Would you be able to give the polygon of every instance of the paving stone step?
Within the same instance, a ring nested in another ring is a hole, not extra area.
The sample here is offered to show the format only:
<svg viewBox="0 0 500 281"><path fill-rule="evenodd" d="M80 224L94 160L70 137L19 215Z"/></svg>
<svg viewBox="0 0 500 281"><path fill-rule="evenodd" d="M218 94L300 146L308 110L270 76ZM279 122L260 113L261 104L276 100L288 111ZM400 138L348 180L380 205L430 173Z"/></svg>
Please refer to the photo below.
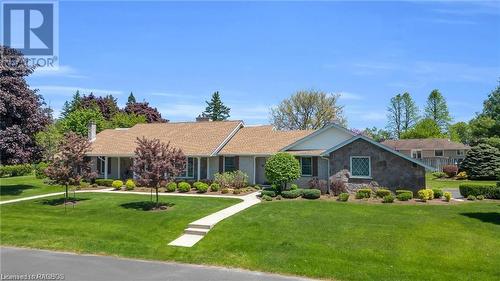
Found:
<svg viewBox="0 0 500 281"><path fill-rule="evenodd" d="M211 229L212 225L208 224L202 224L190 223L189 225L188 223L188 228L192 228L205 229Z"/></svg>
<svg viewBox="0 0 500 281"><path fill-rule="evenodd" d="M203 235L201 236L206 235L207 232L208 234L209 229L193 228L188 228L184 230L184 233L186 234Z"/></svg>

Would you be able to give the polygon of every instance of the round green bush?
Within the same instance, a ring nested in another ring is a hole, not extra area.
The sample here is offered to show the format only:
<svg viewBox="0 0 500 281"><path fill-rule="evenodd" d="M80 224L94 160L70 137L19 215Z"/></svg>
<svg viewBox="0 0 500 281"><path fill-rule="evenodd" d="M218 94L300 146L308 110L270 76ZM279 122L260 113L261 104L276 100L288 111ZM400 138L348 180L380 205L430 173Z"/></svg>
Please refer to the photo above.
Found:
<svg viewBox="0 0 500 281"><path fill-rule="evenodd" d="M220 185L217 183L213 183L210 185L210 189L212 192L216 192L220 190Z"/></svg>
<svg viewBox="0 0 500 281"><path fill-rule="evenodd" d="M400 201L408 201L412 199L413 197L413 193L404 192L399 194L395 197Z"/></svg>
<svg viewBox="0 0 500 281"><path fill-rule="evenodd" d="M209 187L208 184L204 183L200 183L199 185L198 183L197 189L196 187L198 193L205 193L207 192Z"/></svg>
<svg viewBox="0 0 500 281"><path fill-rule="evenodd" d="M467 198L467 200L471 200L472 201L476 200L476 196L472 195L469 195Z"/></svg>
<svg viewBox="0 0 500 281"><path fill-rule="evenodd" d="M388 195L391 195L391 191L387 189L385 189L381 188L383 189L378 189L375 193L377 198L382 198Z"/></svg>
<svg viewBox="0 0 500 281"><path fill-rule="evenodd" d="M273 198L267 195L263 195L261 198L265 201L272 201L273 199Z"/></svg>
<svg viewBox="0 0 500 281"><path fill-rule="evenodd" d="M114 180L112 183L112 187L116 188L114 189L119 189L123 186L123 182L120 180Z"/></svg>
<svg viewBox="0 0 500 281"><path fill-rule="evenodd" d="M174 192L177 188L177 183L175 182L169 182L166 186L166 192Z"/></svg>
<svg viewBox="0 0 500 281"><path fill-rule="evenodd" d="M410 190L399 189L397 190L396 191L396 195L398 195L402 193L411 193L413 196L413 192Z"/></svg>
<svg viewBox="0 0 500 281"><path fill-rule="evenodd" d="M484 196L483 195L479 195L475 198L478 200L483 200L484 198Z"/></svg>
<svg viewBox="0 0 500 281"><path fill-rule="evenodd" d="M300 197L302 192L298 189L292 189L294 190L283 191L281 194L283 198L292 199Z"/></svg>
<svg viewBox="0 0 500 281"><path fill-rule="evenodd" d="M344 202L348 201L349 197L349 193L341 193L340 195L339 193L338 200Z"/></svg>
<svg viewBox="0 0 500 281"><path fill-rule="evenodd" d="M271 197L275 197L276 196L276 192L272 190L262 190L261 193L262 196L266 195Z"/></svg>
<svg viewBox="0 0 500 281"><path fill-rule="evenodd" d="M295 180L299 178L301 174L301 167L299 162L293 155L284 152L280 152L268 158L265 165L265 175L268 180L272 183L276 184L279 189L286 184Z"/></svg>
<svg viewBox="0 0 500 281"><path fill-rule="evenodd" d="M320 198L321 194L321 191L317 189L304 189L302 192L302 197L308 199L316 199Z"/></svg>
<svg viewBox="0 0 500 281"><path fill-rule="evenodd" d="M361 199L370 198L372 193L371 189L361 189L357 190L355 195L356 199Z"/></svg>
<svg viewBox="0 0 500 281"><path fill-rule="evenodd" d="M222 194L226 194L229 193L229 189L227 188L222 188L221 191Z"/></svg>
<svg viewBox="0 0 500 281"><path fill-rule="evenodd" d="M187 192L191 190L191 185L189 183L185 182L180 182L178 185L177 190L180 192Z"/></svg>
<svg viewBox="0 0 500 281"><path fill-rule="evenodd" d="M296 184L291 184L290 189L293 190L297 190L298 189L298 185Z"/></svg>
<svg viewBox="0 0 500 281"><path fill-rule="evenodd" d="M451 200L452 195L451 192L444 192L444 197L446 202L450 202Z"/></svg>
<svg viewBox="0 0 500 281"><path fill-rule="evenodd" d="M196 189L198 189L198 185L199 186L203 184L203 182L197 181L193 183L192 186Z"/></svg>
<svg viewBox="0 0 500 281"><path fill-rule="evenodd" d="M386 203L393 203L395 198L392 194L388 194L390 195L387 195L383 197L383 201L381 202Z"/></svg>
<svg viewBox="0 0 500 281"><path fill-rule="evenodd" d="M434 194L433 193L433 197L434 199L438 199L442 197L443 197L443 191L440 189L434 188L436 189L432 189Z"/></svg>
<svg viewBox="0 0 500 281"><path fill-rule="evenodd" d="M236 195L241 193L241 189L237 188L233 189L233 194L235 194Z"/></svg>
<svg viewBox="0 0 500 281"><path fill-rule="evenodd" d="M132 179L128 179L125 184L127 190L133 190L136 186L135 182Z"/></svg>

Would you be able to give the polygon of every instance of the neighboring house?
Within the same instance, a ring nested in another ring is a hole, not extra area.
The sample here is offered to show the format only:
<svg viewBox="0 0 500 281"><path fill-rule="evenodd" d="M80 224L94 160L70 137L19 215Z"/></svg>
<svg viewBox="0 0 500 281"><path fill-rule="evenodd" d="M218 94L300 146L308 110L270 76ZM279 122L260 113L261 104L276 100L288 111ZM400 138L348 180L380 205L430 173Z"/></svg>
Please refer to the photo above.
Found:
<svg viewBox="0 0 500 281"><path fill-rule="evenodd" d="M352 176L349 182L358 183L368 183L376 180L380 185L394 189L402 187L415 190L425 187L425 169L430 168L420 162L364 136L357 135L333 123L318 130L277 131L271 126L246 126L240 121L200 121L193 122L140 124L128 129L109 129L95 135L95 129L90 131L89 136L92 140L92 151L87 155L92 157L94 170L103 178L128 178L133 176L131 169L137 137L157 138L164 142L181 149L188 158L186 171L179 177L192 180L213 179L215 173L227 171L241 170L247 174L251 184L268 184L264 167L268 157L280 151L291 153L300 160L302 175L297 181L300 186L307 187L310 180L316 178L327 180L332 175L344 169L350 170Z"/></svg>
<svg viewBox="0 0 500 281"><path fill-rule="evenodd" d="M461 143L455 142L448 139L403 139L399 140L388 140L381 143L413 158L420 160L424 163L437 169L442 171L442 166L447 165L457 165L464 159L466 154L470 147Z"/></svg>

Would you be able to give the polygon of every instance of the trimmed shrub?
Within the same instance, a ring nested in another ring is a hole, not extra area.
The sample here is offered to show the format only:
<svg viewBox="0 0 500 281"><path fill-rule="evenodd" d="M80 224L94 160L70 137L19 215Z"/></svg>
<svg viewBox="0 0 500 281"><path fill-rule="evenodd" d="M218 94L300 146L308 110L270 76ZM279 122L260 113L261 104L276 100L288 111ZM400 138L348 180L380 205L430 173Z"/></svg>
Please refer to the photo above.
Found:
<svg viewBox="0 0 500 281"><path fill-rule="evenodd" d="M411 193L413 196L413 192L410 190L398 189L400 190L396 190L396 195L398 195L402 193Z"/></svg>
<svg viewBox="0 0 500 281"><path fill-rule="evenodd" d="M442 172L433 172L432 175L434 178L444 178L446 175L446 173Z"/></svg>
<svg viewBox="0 0 500 281"><path fill-rule="evenodd" d="M451 200L451 196L452 196L451 192L444 192L444 197L446 202L450 202Z"/></svg>
<svg viewBox="0 0 500 281"><path fill-rule="evenodd" d="M187 192L191 190L191 185L187 182L180 182L179 184L178 182L177 188L178 192Z"/></svg>
<svg viewBox="0 0 500 281"><path fill-rule="evenodd" d="M384 198L384 197L392 194L390 190L386 189L378 189L375 193L376 197L380 198Z"/></svg>
<svg viewBox="0 0 500 281"><path fill-rule="evenodd" d="M235 194L236 195L241 193L241 189L237 188L233 189L233 194Z"/></svg>
<svg viewBox="0 0 500 281"><path fill-rule="evenodd" d="M212 192L216 192L220 190L220 185L217 183L213 183L210 185L210 189Z"/></svg>
<svg viewBox="0 0 500 281"><path fill-rule="evenodd" d="M344 202L348 201L349 197L349 194L347 193L340 193L338 199L340 201Z"/></svg>
<svg viewBox="0 0 500 281"><path fill-rule="evenodd" d="M111 179L96 179L95 182L97 185L102 186L108 187L112 187L113 181L115 180Z"/></svg>
<svg viewBox="0 0 500 281"><path fill-rule="evenodd" d="M258 190L262 189L261 188L260 185L256 184L255 186L254 184L254 188Z"/></svg>
<svg viewBox="0 0 500 281"><path fill-rule="evenodd" d="M317 189L304 189L302 192L302 197L308 199L316 199L320 198L321 194L321 191Z"/></svg>
<svg viewBox="0 0 500 281"><path fill-rule="evenodd" d="M261 198L265 201L272 201L273 199L273 198L267 195L263 195Z"/></svg>
<svg viewBox="0 0 500 281"><path fill-rule="evenodd" d="M412 199L413 197L413 193L405 192L399 194L395 197L400 201L408 201Z"/></svg>
<svg viewBox="0 0 500 281"><path fill-rule="evenodd" d="M232 172L216 173L214 176L214 182L220 185L220 187L225 188L243 188L247 186L248 184L248 178L247 174L239 170L237 170Z"/></svg>
<svg viewBox="0 0 500 281"><path fill-rule="evenodd" d="M33 167L29 164L20 164L18 165L10 165L0 166L0 177L6 177L11 176L9 177L30 175L33 171Z"/></svg>
<svg viewBox="0 0 500 281"><path fill-rule="evenodd" d="M274 197L276 196L276 192L272 190L262 190L261 192L261 196L268 195L266 196Z"/></svg>
<svg viewBox="0 0 500 281"><path fill-rule="evenodd" d="M434 194L432 190L430 189L423 189L418 191L418 197L423 201L432 200L434 198Z"/></svg>
<svg viewBox="0 0 500 281"><path fill-rule="evenodd" d="M479 200L483 200L485 197L483 195L479 195L475 197L477 198L475 199Z"/></svg>
<svg viewBox="0 0 500 281"><path fill-rule="evenodd" d="M391 194L384 196L382 202L385 203L393 203L395 199L395 197Z"/></svg>
<svg viewBox="0 0 500 281"><path fill-rule="evenodd" d="M198 181L195 182L191 185L196 189L198 189L198 186L202 185L205 183Z"/></svg>
<svg viewBox="0 0 500 281"><path fill-rule="evenodd" d="M222 194L227 194L229 191L229 189L227 188L222 188L221 191Z"/></svg>
<svg viewBox="0 0 500 281"><path fill-rule="evenodd" d="M128 179L125 184L127 190L131 190L135 189L136 185L135 183L132 179Z"/></svg>
<svg viewBox="0 0 500 281"><path fill-rule="evenodd" d="M48 166L48 164L44 162L41 162L35 165L35 174L36 178L41 179L46 178L47 176L45 172L45 170Z"/></svg>
<svg viewBox="0 0 500 281"><path fill-rule="evenodd" d="M347 193L347 187L344 181L337 179L335 179L331 181L330 188L332 195L337 196L341 194L342 193Z"/></svg>
<svg viewBox="0 0 500 281"><path fill-rule="evenodd" d="M467 196L467 200L473 201L476 200L476 196L472 195L468 195L470 196Z"/></svg>
<svg viewBox="0 0 500 281"><path fill-rule="evenodd" d="M198 193L206 193L208 191L209 185L205 183L202 183L198 184L196 188Z"/></svg>
<svg viewBox="0 0 500 281"><path fill-rule="evenodd" d="M496 185L498 187L500 187L500 182L497 182Z"/></svg>
<svg viewBox="0 0 500 281"><path fill-rule="evenodd" d="M296 198L300 197L302 193L302 191L298 189L292 189L294 190L284 191L281 194L283 198L293 199Z"/></svg>
<svg viewBox="0 0 500 281"><path fill-rule="evenodd" d="M443 191L440 189L434 188L436 189L432 189L433 193L433 197L434 199L438 199L442 197L443 195Z"/></svg>
<svg viewBox="0 0 500 281"><path fill-rule="evenodd" d="M467 173L464 171L460 172L459 172L456 177L457 180L466 180L468 177Z"/></svg>
<svg viewBox="0 0 500 281"><path fill-rule="evenodd" d="M355 195L356 199L360 199L369 198L371 197L371 193L372 193L371 189L361 189L357 190Z"/></svg>
<svg viewBox="0 0 500 281"><path fill-rule="evenodd" d="M175 182L169 182L166 186L166 192L175 192L175 191L177 188L177 183Z"/></svg>
<svg viewBox="0 0 500 281"><path fill-rule="evenodd" d="M461 196L467 197L471 195L475 196L482 195L486 198L491 199L500 199L500 188L499 186L484 184L474 184L466 183L464 184L460 184L459 188Z"/></svg>
<svg viewBox="0 0 500 281"><path fill-rule="evenodd" d="M282 196L280 195L278 195L274 198L277 200L282 200Z"/></svg>
<svg viewBox="0 0 500 281"><path fill-rule="evenodd" d="M296 184L291 184L290 189L291 190L297 190L298 189L298 185Z"/></svg>
<svg viewBox="0 0 500 281"><path fill-rule="evenodd" d="M292 155L288 153L282 152L278 152L267 159L264 167L265 171L265 176L270 182L278 185L279 191L288 183L292 182L300 177L301 173L301 167L299 161Z"/></svg>
<svg viewBox="0 0 500 281"><path fill-rule="evenodd" d="M316 189L321 191L321 194L326 194L328 190L328 181L324 180L321 180L317 178L313 178L313 179L309 181L309 185L310 189Z"/></svg>
<svg viewBox="0 0 500 281"><path fill-rule="evenodd" d="M455 165L444 165L442 169L445 174L450 178L456 176L458 172L458 167Z"/></svg>
<svg viewBox="0 0 500 281"><path fill-rule="evenodd" d="M112 183L112 187L114 187L116 189L121 189L122 185L123 187L123 182L120 180L114 180Z"/></svg>

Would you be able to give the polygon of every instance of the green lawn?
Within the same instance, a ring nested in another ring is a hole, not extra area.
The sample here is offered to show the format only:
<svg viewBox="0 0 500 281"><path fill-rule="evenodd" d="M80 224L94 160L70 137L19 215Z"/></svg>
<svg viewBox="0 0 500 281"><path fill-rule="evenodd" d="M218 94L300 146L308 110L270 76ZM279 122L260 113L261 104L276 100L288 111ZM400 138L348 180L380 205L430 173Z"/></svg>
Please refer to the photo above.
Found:
<svg viewBox="0 0 500 281"><path fill-rule="evenodd" d="M494 184L497 182L495 181L486 181L464 180L442 179L435 179L432 175L432 173L426 173L426 187L429 188L440 188L438 189L454 188L458 189L460 184L465 183L469 183Z"/></svg>
<svg viewBox="0 0 500 281"><path fill-rule="evenodd" d="M34 178L36 176L20 176L18 177L0 178L0 201L9 200L19 198L26 197L55 192L59 192L63 191L63 187L56 185L48 185L43 183L43 180Z"/></svg>
<svg viewBox="0 0 500 281"><path fill-rule="evenodd" d="M188 223L209 213L234 203L234 200L206 198L162 197L163 201L174 203L172 210L165 212L146 212L123 208L122 204L148 199L149 196L109 194L79 194L80 198L86 198L64 214L64 206L43 205L43 199L1 206L0 236L1 244L104 254L158 260L172 260L191 263L219 265L280 273L339 280L496 280L500 274L500 237L500 205L498 201L469 202L450 205L431 205L427 204L407 205L345 203L330 201L276 201L259 204L221 222L202 240L192 248L171 247L166 245L181 233Z"/></svg>

